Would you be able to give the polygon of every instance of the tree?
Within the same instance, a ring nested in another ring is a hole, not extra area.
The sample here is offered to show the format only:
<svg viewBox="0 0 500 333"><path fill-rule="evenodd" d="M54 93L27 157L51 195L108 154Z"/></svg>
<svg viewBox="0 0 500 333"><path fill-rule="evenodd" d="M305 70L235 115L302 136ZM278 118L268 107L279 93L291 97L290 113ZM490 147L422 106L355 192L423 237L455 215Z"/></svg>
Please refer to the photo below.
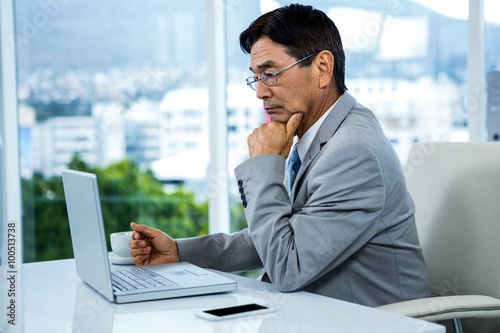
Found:
<svg viewBox="0 0 500 333"><path fill-rule="evenodd" d="M208 202L197 202L195 194L185 191L180 185L174 193L165 193L162 184L154 176L150 170L140 171L136 164L128 160L112 164L104 168L90 166L81 159L78 155L74 155L69 163L68 168L97 174L101 199L101 208L109 246L109 234L118 231L130 230L129 223L133 220L138 223L143 223L164 230L175 238L196 236L206 234L208 230ZM36 172L31 179L22 179L24 262L70 258L73 257L69 227L62 183L60 176L45 178Z"/></svg>

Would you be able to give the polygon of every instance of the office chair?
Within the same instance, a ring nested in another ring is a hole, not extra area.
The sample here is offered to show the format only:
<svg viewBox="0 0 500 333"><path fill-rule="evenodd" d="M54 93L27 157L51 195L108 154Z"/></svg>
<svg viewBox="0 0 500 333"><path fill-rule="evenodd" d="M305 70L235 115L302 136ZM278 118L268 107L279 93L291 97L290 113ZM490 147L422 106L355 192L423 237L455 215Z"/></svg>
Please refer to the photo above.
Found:
<svg viewBox="0 0 500 333"><path fill-rule="evenodd" d="M416 207L416 224L427 267L431 293L432 297L379 306L379 309L429 321L453 320L454 330L460 332L469 332L465 318L500 318L500 143L466 143L417 143L412 147L405 170L408 189L412 196ZM494 321L497 333L500 326L499 321ZM476 323L473 327L480 333L486 330L478 328Z"/></svg>

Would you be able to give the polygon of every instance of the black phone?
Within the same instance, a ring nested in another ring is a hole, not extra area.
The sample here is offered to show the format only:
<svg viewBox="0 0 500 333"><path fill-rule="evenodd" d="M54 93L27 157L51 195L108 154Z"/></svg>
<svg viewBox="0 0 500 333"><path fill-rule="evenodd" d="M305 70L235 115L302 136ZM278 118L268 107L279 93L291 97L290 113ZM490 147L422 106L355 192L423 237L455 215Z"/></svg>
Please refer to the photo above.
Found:
<svg viewBox="0 0 500 333"><path fill-rule="evenodd" d="M275 308L265 306L260 304L254 303L250 303L236 306L206 310L196 313L197 316L201 318L211 320L218 320L238 318L251 315L255 315L268 313L275 312Z"/></svg>

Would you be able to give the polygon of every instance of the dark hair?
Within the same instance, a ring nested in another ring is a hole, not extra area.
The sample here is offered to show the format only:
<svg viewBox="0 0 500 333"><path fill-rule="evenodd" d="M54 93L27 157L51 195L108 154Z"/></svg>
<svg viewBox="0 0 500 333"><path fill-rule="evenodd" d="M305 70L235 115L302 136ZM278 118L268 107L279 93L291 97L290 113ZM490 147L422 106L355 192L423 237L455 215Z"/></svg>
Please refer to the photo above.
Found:
<svg viewBox="0 0 500 333"><path fill-rule="evenodd" d="M285 47L288 54L298 60L303 58L310 54L324 50L330 51L334 57L334 78L340 93L343 93L347 89L345 85L345 56L339 32L333 21L323 12L312 7L298 4L293 4L277 9L262 15L250 24L248 28L240 34L240 46L245 53L250 53L252 46L256 41L265 36ZM305 60L301 65L305 66L309 66L313 58Z"/></svg>

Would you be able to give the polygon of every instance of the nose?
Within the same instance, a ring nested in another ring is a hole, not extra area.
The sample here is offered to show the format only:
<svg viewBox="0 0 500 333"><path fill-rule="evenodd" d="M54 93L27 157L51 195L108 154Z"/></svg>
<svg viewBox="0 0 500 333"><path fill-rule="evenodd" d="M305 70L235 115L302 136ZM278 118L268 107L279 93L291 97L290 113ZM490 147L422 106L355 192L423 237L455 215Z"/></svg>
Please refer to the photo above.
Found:
<svg viewBox="0 0 500 333"><path fill-rule="evenodd" d="M272 92L269 86L259 81L256 86L256 97L263 100L264 99L270 98L272 94Z"/></svg>

